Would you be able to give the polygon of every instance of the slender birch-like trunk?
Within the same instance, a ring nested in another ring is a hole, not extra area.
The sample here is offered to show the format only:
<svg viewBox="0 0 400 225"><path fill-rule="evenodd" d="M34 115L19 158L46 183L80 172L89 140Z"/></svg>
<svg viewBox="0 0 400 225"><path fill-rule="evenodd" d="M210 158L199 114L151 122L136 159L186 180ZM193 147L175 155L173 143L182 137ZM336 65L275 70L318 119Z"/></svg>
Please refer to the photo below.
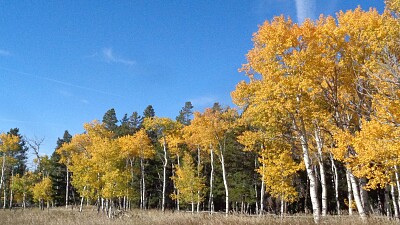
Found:
<svg viewBox="0 0 400 225"><path fill-rule="evenodd" d="M346 177L348 193L348 197L349 211L349 215L352 215L353 213L352 205L353 203L353 194L351 182L350 176L350 172L347 168L346 171Z"/></svg>
<svg viewBox="0 0 400 225"><path fill-rule="evenodd" d="M389 194L389 187L390 186L386 185L384 195L385 193L385 200L384 198L385 205L384 203L385 208L385 212L387 217L390 218L391 214L391 210L389 200L390 199Z"/></svg>
<svg viewBox="0 0 400 225"><path fill-rule="evenodd" d="M225 213L227 217L229 213L229 192L227 179L226 174L225 164L224 155L222 151L221 151L219 155L220 157L221 166L222 168L223 182L225 190Z"/></svg>
<svg viewBox="0 0 400 225"><path fill-rule="evenodd" d="M360 194L362 205L366 214L368 215L370 212L374 212L373 211L372 205L369 202L368 196L368 192L363 188L365 187L367 183L367 179L365 178L360 178L359 180L359 184Z"/></svg>
<svg viewBox="0 0 400 225"><path fill-rule="evenodd" d="M259 208L258 197L257 182L257 178L255 178L254 181L254 186L255 196L256 202L255 200L256 207L255 205L256 215L259 215ZM258 163L257 155L254 160L254 166L255 170L257 169L258 165L257 161Z"/></svg>
<svg viewBox="0 0 400 225"><path fill-rule="evenodd" d="M197 176L200 177L201 171L200 172L201 168L201 155L200 148L198 145L197 152L198 157L197 166ZM198 189L197 194L197 203L196 208L197 214L200 210L200 192Z"/></svg>
<svg viewBox="0 0 400 225"><path fill-rule="evenodd" d="M395 189L393 184L390 184L391 190L392 199L394 214L394 216L396 219L399 218L399 211L397 202L396 198Z"/></svg>
<svg viewBox="0 0 400 225"><path fill-rule="evenodd" d="M179 196L177 199L177 211L180 211L180 203ZM180 159L178 153L177 155L177 164L179 168L180 166ZM176 189L176 190L177 195L178 197L180 193L179 189ZM175 187L175 184L174 185Z"/></svg>
<svg viewBox="0 0 400 225"><path fill-rule="evenodd" d="M331 166L333 167L331 167L333 175L333 181L335 192L336 207L337 213L339 216L341 213L340 209L339 192L339 186L338 171L335 163L332 154L330 154Z"/></svg>
<svg viewBox="0 0 400 225"><path fill-rule="evenodd" d="M84 196L82 196L81 199L80 203L80 207L79 212L82 212L83 206ZM85 185L83 190L85 191L86 190L86 186Z"/></svg>
<svg viewBox="0 0 400 225"><path fill-rule="evenodd" d="M318 197L317 195L316 176L314 172L310 156L309 155L309 149L308 140L306 134L305 127L304 123L302 119L300 119L300 126L302 127L298 127L296 120L292 117L294 129L298 132L298 133L303 153L303 158L305 165L307 173L308 178L310 182L310 194L313 211L313 215L315 223L319 223L320 217L320 210Z"/></svg>
<svg viewBox="0 0 400 225"><path fill-rule="evenodd" d="M366 221L367 217L367 215L363 206L360 193L359 190L357 179L354 176L350 170L349 173L352 189L354 198L357 208L358 211L360 216L363 221Z"/></svg>
<svg viewBox="0 0 400 225"><path fill-rule="evenodd" d="M326 216L327 214L327 191L326 178L326 174L324 165L323 160L323 151L322 153L323 147L323 139L322 139L320 130L319 126L316 126L315 131L315 139L317 146L319 170L320 170L321 186L322 191L321 195L322 201L322 216Z"/></svg>
<svg viewBox="0 0 400 225"><path fill-rule="evenodd" d="M145 173L144 160L142 156L140 160L141 168L141 204L140 208L143 209L147 208L146 207L146 192L145 177Z"/></svg>
<svg viewBox="0 0 400 225"><path fill-rule="evenodd" d="M7 154L3 153L2 167L1 171L0 186L0 191L1 189L4 185L4 179L5 181L4 177L5 169L6 159L6 155Z"/></svg>
<svg viewBox="0 0 400 225"><path fill-rule="evenodd" d="M265 181L264 183L265 175L265 165L266 164L262 163L262 167L263 169L261 186L260 197L260 209L259 213L261 216L264 212L264 204L265 188ZM264 160L264 155L262 155L262 159Z"/></svg>
<svg viewBox="0 0 400 225"><path fill-rule="evenodd" d="M3 189L3 198L4 196L3 203L3 209L7 208L6 207L7 201L6 197L7 197L6 191L6 187L4 184Z"/></svg>
<svg viewBox="0 0 400 225"><path fill-rule="evenodd" d="M166 169L168 164L167 153L167 149L165 135L163 138L163 150L164 154L163 171L163 179L162 196L162 212L165 212L165 207L166 189Z"/></svg>
<svg viewBox="0 0 400 225"><path fill-rule="evenodd" d="M211 166L210 179L210 184L209 201L209 207L210 213L213 213L214 209L213 194L213 190L214 172L214 157L213 150L214 149L210 148L210 162Z"/></svg>
<svg viewBox="0 0 400 225"><path fill-rule="evenodd" d="M9 206L10 210L12 209L13 195L13 191L12 187L13 183L14 170L12 168L11 170L11 174L10 187L10 191Z"/></svg>
<svg viewBox="0 0 400 225"><path fill-rule="evenodd" d="M398 199L397 197L399 209L400 212L400 185L399 176L396 164L394 167L395 169L396 187L397 185Z"/></svg>
<svg viewBox="0 0 400 225"><path fill-rule="evenodd" d="M69 191L69 171L68 164L67 162L66 171L66 192L65 199L66 209L68 209L68 205Z"/></svg>

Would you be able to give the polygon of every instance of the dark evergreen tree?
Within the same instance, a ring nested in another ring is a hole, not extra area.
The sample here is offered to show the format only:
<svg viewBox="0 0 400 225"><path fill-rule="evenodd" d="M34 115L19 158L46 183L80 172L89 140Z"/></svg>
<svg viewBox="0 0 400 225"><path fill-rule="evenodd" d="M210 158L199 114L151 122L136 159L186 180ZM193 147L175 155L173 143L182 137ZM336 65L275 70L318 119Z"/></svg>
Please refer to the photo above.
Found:
<svg viewBox="0 0 400 225"><path fill-rule="evenodd" d="M63 138L58 138L57 143L55 150L51 156L50 159L49 174L52 181L53 187L53 195L52 197L56 206L63 205L65 204L66 187L67 183L66 184L67 169L65 165L59 162L61 157L57 152L56 150L60 148L64 143L68 143L72 140L72 135L66 130L64 133Z"/></svg>
<svg viewBox="0 0 400 225"><path fill-rule="evenodd" d="M151 106L153 105L148 105L144 111L143 113L143 117L146 118L150 118L155 116L155 112L153 107Z"/></svg>
<svg viewBox="0 0 400 225"><path fill-rule="evenodd" d="M120 126L117 128L116 133L117 136L120 137L131 134L133 134L133 131L130 129L129 124L129 119L126 113L123 118L122 118L120 122Z"/></svg>
<svg viewBox="0 0 400 225"><path fill-rule="evenodd" d="M176 120L184 125L190 125L191 119L192 114L193 116L193 106L191 102L189 101L190 102L186 102L184 107L179 111L179 115L176 118Z"/></svg>
<svg viewBox="0 0 400 225"><path fill-rule="evenodd" d="M215 102L212 107L212 110L215 112L219 112L217 111L221 112L223 109L221 105L219 104L221 103Z"/></svg>
<svg viewBox="0 0 400 225"><path fill-rule="evenodd" d="M143 119L136 111L132 113L132 114L129 118L128 124L129 128L135 132L140 129Z"/></svg>
<svg viewBox="0 0 400 225"><path fill-rule="evenodd" d="M19 132L19 128L13 128L7 133L13 135L18 136L20 140L18 145L18 149L17 150L12 152L12 157L17 161L13 169L14 171L13 170L14 175L18 174L21 176L25 173L27 169L27 164L26 166L27 160L27 152L29 148L25 140L21 134Z"/></svg>
<svg viewBox="0 0 400 225"><path fill-rule="evenodd" d="M111 131L115 132L116 131L118 127L117 122L118 124L118 120L114 108L113 108L109 110L108 110L103 117L103 118L102 122L104 123L106 128Z"/></svg>
<svg viewBox="0 0 400 225"><path fill-rule="evenodd" d="M72 135L67 131L69 130L65 130L64 133L63 137L62 139L58 138L57 143L56 149L58 149L65 143L69 143L71 141L72 137Z"/></svg>

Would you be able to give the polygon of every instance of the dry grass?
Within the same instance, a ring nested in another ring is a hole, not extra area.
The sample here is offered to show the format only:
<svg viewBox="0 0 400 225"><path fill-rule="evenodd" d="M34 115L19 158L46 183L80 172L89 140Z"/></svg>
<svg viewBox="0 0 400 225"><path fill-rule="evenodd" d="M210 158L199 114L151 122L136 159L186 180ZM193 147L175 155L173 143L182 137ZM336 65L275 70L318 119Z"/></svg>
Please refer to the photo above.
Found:
<svg viewBox="0 0 400 225"><path fill-rule="evenodd" d="M103 225L148 225L152 224L159 225L226 225L230 224L263 225L281 224L286 225L314 224L311 216L291 216L283 218L272 216L267 216L261 217L255 216L231 215L227 217L220 214L216 214L210 215L206 213L195 214L180 212L167 212L163 213L159 211L153 210L145 211L135 210L122 214L118 218L110 219L102 214L98 214L92 209L86 209L81 213L76 210L58 208L42 211L36 209L16 210L0 210L0 224L9 225L19 224L28 225L64 225L68 224L85 225L92 225L96 224ZM358 217L340 216L330 216L321 221L321 224L353 224L351 225L364 224ZM399 224L399 222L380 217L370 217L367 224L381 225L386 224Z"/></svg>

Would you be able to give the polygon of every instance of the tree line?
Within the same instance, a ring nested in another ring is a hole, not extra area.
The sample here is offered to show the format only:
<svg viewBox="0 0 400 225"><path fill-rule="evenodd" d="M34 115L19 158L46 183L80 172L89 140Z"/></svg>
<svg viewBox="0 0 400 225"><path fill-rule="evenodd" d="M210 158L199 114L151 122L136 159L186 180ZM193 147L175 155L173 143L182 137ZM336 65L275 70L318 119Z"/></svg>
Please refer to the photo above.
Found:
<svg viewBox="0 0 400 225"><path fill-rule="evenodd" d="M167 209L214 212L260 214L312 213L316 222L329 214L358 213L363 221L371 214L381 214L399 219L400 201L399 157L400 153L400 64L399 1L388 1L386 10L381 15L374 9L365 11L360 8L313 20L307 20L302 24L296 24L289 18L281 16L265 22L253 36L254 46L247 55L247 63L241 68L248 80L240 82L232 93L233 101L240 109L224 107L217 103L201 112L193 112L193 105L188 101L175 119L156 116L152 105L146 108L142 116L135 112L118 120L114 109L107 110L102 121L94 121L84 124L85 133L72 136L66 131L51 157L37 155L35 171L27 171L25 166L27 145L16 129L0 136L2 167L0 188L3 192L3 207L24 206L33 199L43 209L45 203L69 207L95 205L98 211L112 217L116 209L120 210L157 208L163 211ZM28 144L34 150L39 149L40 141Z"/></svg>

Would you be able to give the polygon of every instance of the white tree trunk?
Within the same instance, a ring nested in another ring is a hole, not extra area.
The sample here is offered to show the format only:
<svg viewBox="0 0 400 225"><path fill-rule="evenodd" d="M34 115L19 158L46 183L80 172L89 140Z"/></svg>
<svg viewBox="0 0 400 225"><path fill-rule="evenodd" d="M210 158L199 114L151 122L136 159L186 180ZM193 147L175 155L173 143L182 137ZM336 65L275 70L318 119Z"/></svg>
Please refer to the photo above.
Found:
<svg viewBox="0 0 400 225"><path fill-rule="evenodd" d="M164 136L163 138L163 150L164 154L163 171L163 179L162 196L162 212L166 211L165 210L165 206L166 190L166 170L168 161L167 156L166 141Z"/></svg>
<svg viewBox="0 0 400 225"><path fill-rule="evenodd" d="M214 174L214 157L213 150L214 149L210 148L210 162L211 166L210 179L210 183L209 200L209 207L210 213L213 213L214 211L213 192L213 188Z"/></svg>
<svg viewBox="0 0 400 225"><path fill-rule="evenodd" d="M69 169L67 164L66 169L66 194L65 199L66 209L68 209L68 205L69 189Z"/></svg>
<svg viewBox="0 0 400 225"><path fill-rule="evenodd" d="M9 206L10 210L12 208L13 196L13 189L11 188L13 184L13 180L14 172L13 174L14 170L12 169L11 168L11 173L10 188L10 193Z"/></svg>
<svg viewBox="0 0 400 225"><path fill-rule="evenodd" d="M201 166L201 156L200 147L198 147L197 150L198 157L197 168L197 176L200 177L201 171L200 172ZM197 203L196 208L197 214L200 210L200 192L198 189L197 194Z"/></svg>
<svg viewBox="0 0 400 225"><path fill-rule="evenodd" d="M80 207L79 211L82 212L83 206L84 196L81 197ZM86 190L86 186L85 185L83 190L85 191Z"/></svg>
<svg viewBox="0 0 400 225"><path fill-rule="evenodd" d="M259 212L261 216L264 212L264 204L265 188L265 181L264 183L265 176L264 172L265 168L265 164L263 162L262 165L263 170L262 177L261 187L260 196L260 210ZM262 155L262 159L264 160L264 155Z"/></svg>
<svg viewBox="0 0 400 225"><path fill-rule="evenodd" d="M398 206L396 198L395 189L393 184L390 185L391 189L391 192L393 205L394 215L396 219L399 218L399 213Z"/></svg>
<svg viewBox="0 0 400 225"><path fill-rule="evenodd" d="M369 202L368 195L368 192L363 188L366 186L367 180L366 178L360 178L359 181L359 185L361 201L363 207L365 212L368 216L369 212L372 212L373 210L372 206Z"/></svg>
<svg viewBox="0 0 400 225"><path fill-rule="evenodd" d="M339 193L339 184L338 173L336 165L333 158L332 154L330 154L330 158L332 166L333 180L333 181L335 192L336 208L338 216L339 215L341 214L340 208Z"/></svg>
<svg viewBox="0 0 400 225"><path fill-rule="evenodd" d="M227 179L226 174L225 163L224 159L224 155L222 151L221 151L219 155L220 159L221 166L222 168L223 182L225 190L225 215L228 216L229 212L229 192Z"/></svg>
<svg viewBox="0 0 400 225"><path fill-rule="evenodd" d="M395 169L396 187L397 185L398 199L397 197L398 203L399 208L400 206L400 185L399 176L396 164L394 167ZM399 210L400 212L400 209Z"/></svg>
<svg viewBox="0 0 400 225"><path fill-rule="evenodd" d="M323 147L323 140L321 136L320 128L317 126L315 130L315 140L317 145L318 159L320 173L321 183L321 187L322 191L321 195L322 201L322 216L326 216L327 214L327 191L326 180L326 176L323 159L323 151L322 153Z"/></svg>
<svg viewBox="0 0 400 225"><path fill-rule="evenodd" d="M4 180L5 167L6 159L6 155L7 154L3 153L2 167L1 171L0 186L0 191L3 186L4 182Z"/></svg>
<svg viewBox="0 0 400 225"><path fill-rule="evenodd" d="M141 156L140 162L141 170L141 204L140 208L143 209L147 208L146 207L146 193L145 176L144 160Z"/></svg>
<svg viewBox="0 0 400 225"><path fill-rule="evenodd" d="M385 201L384 199L385 205L384 203L386 215L389 219L391 215L391 210L389 200L390 199L389 194L389 189L388 184L385 188Z"/></svg>
<svg viewBox="0 0 400 225"><path fill-rule="evenodd" d="M348 196L349 211L349 215L352 215L353 213L352 204L353 206L353 195L351 181L350 176L350 172L347 168L346 171L346 178L347 182Z"/></svg>
<svg viewBox="0 0 400 225"><path fill-rule="evenodd" d="M366 221L367 217L367 215L364 208L362 204L361 197L359 190L358 184L357 180L351 172L350 170L349 173L352 189L354 198L357 208L358 211L360 216L363 221Z"/></svg>
<svg viewBox="0 0 400 225"><path fill-rule="evenodd" d="M318 197L317 195L316 176L314 172L311 160L309 154L309 149L307 137L306 138L305 126L302 120L300 121L301 127L299 128L294 118L293 119L293 125L295 129L298 133L303 153L303 158L305 165L307 173L308 178L310 182L310 194L313 211L313 215L315 223L319 223L320 217L320 210Z"/></svg>

